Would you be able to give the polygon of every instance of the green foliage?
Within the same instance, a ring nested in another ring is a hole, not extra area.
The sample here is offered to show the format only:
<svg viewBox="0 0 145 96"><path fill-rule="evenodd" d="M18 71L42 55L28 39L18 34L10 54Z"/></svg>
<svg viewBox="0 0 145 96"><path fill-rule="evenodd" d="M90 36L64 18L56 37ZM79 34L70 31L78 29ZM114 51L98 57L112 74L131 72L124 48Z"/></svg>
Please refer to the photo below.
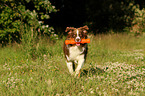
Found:
<svg viewBox="0 0 145 96"><path fill-rule="evenodd" d="M47 35L55 38L56 37L58 37L54 35L53 36L54 32L53 28L48 25L44 24L44 18L45 20L50 18L49 14L56 11L55 7L50 4L49 0L32 0L34 1L28 0L24 1L6 0L2 0L1 6L0 9L1 13L0 14L0 26L1 24L0 33L0 42L3 43L7 42L7 41L11 42L11 40L15 41L19 40L24 32L26 32L26 33L32 31L33 30L28 30L23 27L26 26L31 27L27 29L32 29L36 32L40 34L39 35L43 33L45 34L49 34ZM27 30L27 32L25 31L26 30Z"/></svg>
<svg viewBox="0 0 145 96"><path fill-rule="evenodd" d="M144 8L142 9L139 8L139 5L135 6L134 5L135 14L132 24L133 25L132 28L131 32L132 32L136 35L142 35L145 31L145 27L144 29L145 25L145 9Z"/></svg>
<svg viewBox="0 0 145 96"><path fill-rule="evenodd" d="M128 21L128 20L132 20L131 25L130 27L126 27L125 30L130 32L131 33L136 36L141 35L145 32L145 27L144 29L145 23L145 9L144 8L140 9L140 6L137 4L136 6L134 2L130 2L128 7L132 9L130 10L134 12L134 13L133 17L129 17L131 16L127 17L127 23Z"/></svg>
<svg viewBox="0 0 145 96"><path fill-rule="evenodd" d="M31 27L31 28L27 25L26 25L21 28L26 30L23 30L22 37L21 41L22 41L21 47L23 51L24 49L25 53L27 53L26 55L31 58L35 59L40 55L42 56L43 55L47 53L48 53L48 52L45 47L41 46L38 45L41 43L43 44L43 42L50 42L49 43L53 42L53 43L57 41L56 38L57 40L57 35L54 34L53 32L54 32L53 28L49 27L49 31L50 30L52 31L50 35L50 33L46 35L48 35L51 37L49 38L46 36L45 36L46 33L43 34L45 35L38 35L40 33L36 32L35 33L35 28ZM43 25L42 27L44 27L44 28L48 26ZM44 40L45 37L45 41Z"/></svg>
<svg viewBox="0 0 145 96"><path fill-rule="evenodd" d="M20 31L19 27L21 24L21 23L20 19L17 19L18 16L19 18L19 14L10 8L11 7L5 6L1 6L2 10L1 8L0 21L0 26L1 24L0 31L0 41L5 41L11 39L12 39L12 37L13 35L11 34L15 34L15 38L18 38L18 32Z"/></svg>

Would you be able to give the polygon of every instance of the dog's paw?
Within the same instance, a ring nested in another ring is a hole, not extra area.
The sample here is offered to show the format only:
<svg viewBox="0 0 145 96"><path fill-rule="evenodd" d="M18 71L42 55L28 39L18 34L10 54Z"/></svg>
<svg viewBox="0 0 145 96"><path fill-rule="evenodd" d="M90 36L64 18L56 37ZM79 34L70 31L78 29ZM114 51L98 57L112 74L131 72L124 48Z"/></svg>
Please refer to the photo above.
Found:
<svg viewBox="0 0 145 96"><path fill-rule="evenodd" d="M81 72L76 72L74 76L77 78L81 78L80 77Z"/></svg>

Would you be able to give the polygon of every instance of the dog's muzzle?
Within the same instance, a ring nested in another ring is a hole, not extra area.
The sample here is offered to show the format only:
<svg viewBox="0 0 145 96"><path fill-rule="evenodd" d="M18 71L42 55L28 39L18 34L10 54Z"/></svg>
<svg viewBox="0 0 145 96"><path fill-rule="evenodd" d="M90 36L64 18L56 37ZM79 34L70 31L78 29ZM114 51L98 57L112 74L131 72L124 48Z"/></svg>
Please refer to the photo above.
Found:
<svg viewBox="0 0 145 96"><path fill-rule="evenodd" d="M80 37L76 37L75 40L77 46L80 46L81 38Z"/></svg>

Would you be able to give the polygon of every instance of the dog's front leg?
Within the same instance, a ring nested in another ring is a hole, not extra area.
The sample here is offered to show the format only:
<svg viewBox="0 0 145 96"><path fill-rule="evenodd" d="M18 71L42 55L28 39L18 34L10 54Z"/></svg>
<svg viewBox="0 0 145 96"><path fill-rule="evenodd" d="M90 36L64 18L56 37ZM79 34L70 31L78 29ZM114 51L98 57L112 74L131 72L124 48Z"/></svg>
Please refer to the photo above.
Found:
<svg viewBox="0 0 145 96"><path fill-rule="evenodd" d="M80 71L84 64L85 60L86 59L81 59L78 61L78 65L75 71L75 78L78 74L78 77L80 77Z"/></svg>
<svg viewBox="0 0 145 96"><path fill-rule="evenodd" d="M65 62L67 63L67 66L71 75L73 75L74 70L73 69L73 62L69 61Z"/></svg>

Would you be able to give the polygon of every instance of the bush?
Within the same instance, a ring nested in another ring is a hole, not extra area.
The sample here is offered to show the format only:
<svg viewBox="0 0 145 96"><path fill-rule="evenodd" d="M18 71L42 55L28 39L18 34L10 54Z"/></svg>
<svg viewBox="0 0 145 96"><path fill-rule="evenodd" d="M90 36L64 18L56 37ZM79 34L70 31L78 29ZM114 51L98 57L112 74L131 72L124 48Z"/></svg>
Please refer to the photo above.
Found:
<svg viewBox="0 0 145 96"><path fill-rule="evenodd" d="M129 17L128 18L132 20L131 25L130 27L126 27L125 30L129 30L127 31L129 32L136 36L141 35L145 32L145 27L144 29L145 23L145 9L143 8L144 9L140 9L140 7L137 3L137 5L134 4L134 2L131 2L129 5L129 6L134 13L134 17L133 18Z"/></svg>
<svg viewBox="0 0 145 96"><path fill-rule="evenodd" d="M37 32L37 35L43 34L47 34L47 35L52 37L53 39L57 38L53 31L54 31L53 28L46 24L44 24L44 21L50 18L49 15L50 13L58 11L54 8L56 7L54 5L53 7L49 1L50 0L38 0L40 1L35 0L31 1L31 0L22 1L8 0L2 0L1 6L0 9L1 13L0 14L0 27L1 25L0 32L0 43L4 44L8 42L16 41L20 41L24 34L28 32L32 31L36 34ZM29 28L25 29L26 25Z"/></svg>

